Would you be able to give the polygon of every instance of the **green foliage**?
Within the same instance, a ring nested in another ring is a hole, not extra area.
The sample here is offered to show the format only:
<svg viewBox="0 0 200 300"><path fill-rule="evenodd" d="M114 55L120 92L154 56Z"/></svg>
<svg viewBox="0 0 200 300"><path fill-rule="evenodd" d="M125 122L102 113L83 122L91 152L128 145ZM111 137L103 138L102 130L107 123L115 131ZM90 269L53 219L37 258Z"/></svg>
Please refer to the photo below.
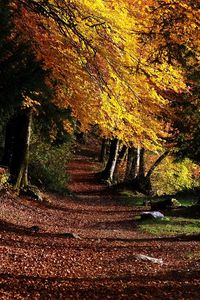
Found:
<svg viewBox="0 0 200 300"><path fill-rule="evenodd" d="M155 190L158 195L167 194L172 194L178 191L184 190L191 189L197 186L199 186L200 182L198 176L195 175L197 167L196 165L192 163L189 159L185 159L179 162L175 162L171 157L167 157L157 168L152 176L152 182L153 190Z"/></svg>
<svg viewBox="0 0 200 300"><path fill-rule="evenodd" d="M195 260L193 261L198 260L199 262L200 258L200 252L195 252L197 253L188 253L186 256L186 258L189 258L191 260Z"/></svg>
<svg viewBox="0 0 200 300"><path fill-rule="evenodd" d="M149 200L149 197L147 197L142 194L137 193L137 195L133 192L125 190L121 192L120 193L120 204L123 204L133 206L143 206L145 202L145 201Z"/></svg>
<svg viewBox="0 0 200 300"><path fill-rule="evenodd" d="M154 235L163 236L172 236L182 234L193 234L200 233L200 220L198 219L179 218L175 217L171 217L169 218L164 218L163 220L149 221L145 221L140 225L139 226L140 230L147 232Z"/></svg>
<svg viewBox="0 0 200 300"><path fill-rule="evenodd" d="M69 133L65 128L65 122L68 122L72 127L73 129L74 125L74 119L71 115L71 111L70 108L60 108L55 105L50 101L44 101L37 110L37 113L34 117L34 132L37 132L43 139L46 143L52 143L52 142L57 145L67 142L71 139L71 134L73 133Z"/></svg>
<svg viewBox="0 0 200 300"><path fill-rule="evenodd" d="M67 189L67 185L68 177L66 168L69 161L70 155L70 142L62 144L58 146L49 144L44 142L40 140L38 141L34 135L33 140L30 149L30 161L29 174L32 182L37 185L39 184L50 191L55 192L62 194L67 194L68 190Z"/></svg>

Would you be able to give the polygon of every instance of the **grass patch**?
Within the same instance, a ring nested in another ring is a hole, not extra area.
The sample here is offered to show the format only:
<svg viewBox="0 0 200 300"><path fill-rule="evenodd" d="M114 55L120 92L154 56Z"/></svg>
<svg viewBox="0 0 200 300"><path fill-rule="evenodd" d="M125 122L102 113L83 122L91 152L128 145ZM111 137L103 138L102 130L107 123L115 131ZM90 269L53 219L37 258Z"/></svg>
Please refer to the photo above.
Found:
<svg viewBox="0 0 200 300"><path fill-rule="evenodd" d="M196 204L197 200L198 202L198 197L193 195L191 196L186 196L182 197L178 198L180 197L175 197L181 204L181 205L185 206L189 207L187 206L191 206L195 204Z"/></svg>
<svg viewBox="0 0 200 300"><path fill-rule="evenodd" d="M139 230L147 232L153 235L160 236L172 236L176 235L185 234L187 235L200 233L200 220L198 219L192 219L176 217L168 217L158 221L146 221L140 222L139 226Z"/></svg>
<svg viewBox="0 0 200 300"><path fill-rule="evenodd" d="M124 204L135 206L143 206L145 201L148 200L146 201L158 202L166 199L166 197L170 197L175 199L179 201L182 206L188 207L193 205L197 203L199 195L196 195L191 192L191 194L185 194L183 193L179 195L171 195L157 196L149 197L139 193L135 194L134 192L128 191L124 191L120 192L120 196L121 194L120 201L123 205Z"/></svg>
<svg viewBox="0 0 200 300"><path fill-rule="evenodd" d="M187 254L187 258L191 260L200 260L200 252L195 252L197 253L191 253Z"/></svg>
<svg viewBox="0 0 200 300"><path fill-rule="evenodd" d="M149 200L149 197L142 195L144 194L140 194L138 193L137 195L134 193L130 191L123 191L121 192L120 193L120 203L122 204L136 206L143 206L145 201L145 200Z"/></svg>

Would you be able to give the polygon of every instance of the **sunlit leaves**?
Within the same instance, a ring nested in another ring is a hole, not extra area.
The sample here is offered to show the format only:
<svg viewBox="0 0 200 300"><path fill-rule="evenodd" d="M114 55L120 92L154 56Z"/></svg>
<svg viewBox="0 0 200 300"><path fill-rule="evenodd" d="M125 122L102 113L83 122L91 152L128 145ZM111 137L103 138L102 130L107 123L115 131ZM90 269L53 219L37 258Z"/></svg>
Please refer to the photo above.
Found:
<svg viewBox="0 0 200 300"><path fill-rule="evenodd" d="M164 124L159 116L167 109L167 101L164 97L163 91L174 91L178 93L185 89L184 75L179 65L169 60L169 48L167 42L166 33L170 43L184 43L188 49L193 45L195 31L197 24L197 11L185 0L182 4L178 4L178 16L176 17L174 8L178 2L174 1L148 1L144 0L140 1L116 0L109 1L97 0L64 1L54 0L50 1L20 0L22 7L17 7L16 24L26 37L31 40L38 58L44 62L44 67L52 70L53 77L57 80L55 104L62 107L70 106L75 117L80 120L83 129L86 130L90 124L98 124L104 136L115 136L127 143L142 144L148 147L159 143L160 134L163 136ZM159 47L163 48L158 58ZM191 30L185 27L190 24ZM190 33L192 37L188 39Z"/></svg>

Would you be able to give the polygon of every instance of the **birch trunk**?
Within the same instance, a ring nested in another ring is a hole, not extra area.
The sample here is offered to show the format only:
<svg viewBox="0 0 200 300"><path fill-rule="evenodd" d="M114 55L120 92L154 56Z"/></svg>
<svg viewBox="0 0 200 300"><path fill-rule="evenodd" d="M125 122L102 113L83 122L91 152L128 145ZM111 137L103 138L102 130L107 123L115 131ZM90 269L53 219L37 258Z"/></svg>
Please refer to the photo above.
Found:
<svg viewBox="0 0 200 300"><path fill-rule="evenodd" d="M107 181L111 184L113 181L113 177L116 165L118 153L119 147L119 141L117 139L113 139L111 142L109 158L105 168L101 174L101 179Z"/></svg>

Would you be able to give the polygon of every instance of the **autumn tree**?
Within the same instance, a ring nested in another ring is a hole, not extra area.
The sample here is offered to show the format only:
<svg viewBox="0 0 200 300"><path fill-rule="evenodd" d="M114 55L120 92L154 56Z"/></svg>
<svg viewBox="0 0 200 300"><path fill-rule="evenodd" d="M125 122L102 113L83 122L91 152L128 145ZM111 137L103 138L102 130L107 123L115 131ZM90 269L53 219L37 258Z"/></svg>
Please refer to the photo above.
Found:
<svg viewBox="0 0 200 300"><path fill-rule="evenodd" d="M1 36L0 61L1 72L0 77L1 87L0 91L1 107L1 114L8 116L5 119L5 138L4 151L1 163L6 166L8 166L12 177L12 181L17 189L28 185L28 177L27 173L28 167L28 156L32 119L32 115L38 106L42 105L42 101L51 98L52 90L45 82L45 78L49 75L49 71L43 69L41 63L36 59L28 41L17 31L13 23L13 11L10 4L11 1L5 1L7 2L0 5L0 11L2 26Z"/></svg>
<svg viewBox="0 0 200 300"><path fill-rule="evenodd" d="M142 35L143 45L149 46L153 47L152 55L149 59L151 63L160 63L166 61L174 65L178 65L185 71L185 79L188 89L178 94L168 91L171 96L171 106L174 111L174 119L171 121L173 126L171 132L173 137L169 140L176 146L176 152L179 157L188 157L199 163L199 141L198 129L199 127L199 107L198 103L199 95L199 36L199 32L198 28L200 24L199 1L192 1L188 0L182 1L173 1L169 0L165 1L160 0L158 1L151 1L151 7L149 7L151 14L147 13L146 15L149 19L151 25L148 29L144 29Z"/></svg>
<svg viewBox="0 0 200 300"><path fill-rule="evenodd" d="M148 60L150 64L160 65L166 62L183 70L185 74L185 80L188 87L186 91L177 93L173 90L169 89L163 90L170 102L171 109L171 113L166 115L162 115L167 124L169 135L167 140L168 144L167 150L157 159L145 176L142 171L142 176L136 175L138 153L131 148L129 152L127 166L126 181L130 182L130 177L132 177L131 183L133 187L147 192L151 190L151 185L150 178L154 170L160 162L164 159L168 152L169 146L174 148L174 155L184 157L189 157L194 160L198 161L198 114L198 88L199 84L198 79L198 64L199 46L197 29L199 22L198 4L191 1L183 1L180 3L177 1L152 1L145 4L143 10L147 17L143 23L144 25L141 31L141 41L144 48L147 47L152 49L151 53L145 52L149 56ZM147 19L150 26L145 26Z"/></svg>
<svg viewBox="0 0 200 300"><path fill-rule="evenodd" d="M110 148L108 160L106 164L105 168L99 175L100 179L108 182L108 184L112 184L113 183L113 179L115 168L116 168L117 160L119 152L119 140L117 139L113 139L110 144Z"/></svg>
<svg viewBox="0 0 200 300"><path fill-rule="evenodd" d="M173 1L167 1L165 6L162 1L108 1L98 0L92 2L88 0L72 1L66 1L54 0L50 1L34 0L14 0L10 2L13 13L15 30L28 41L37 62L42 62L43 70L51 70L52 77L56 82L54 89L54 104L58 107L65 108L70 107L73 115L81 124L83 131L88 129L91 124L98 124L101 130L102 136L112 139L120 140L130 146L152 149L159 148L161 143L161 139L165 134L165 123L161 115L169 112L168 90L173 91L179 94L185 87L183 68L179 64L175 64L172 59L161 59L157 61L151 53L158 53L159 46L167 41L164 27L166 10L162 12L164 23L157 23L152 17L152 7L166 9L170 8L173 13ZM185 24L190 25L194 23L188 22L191 11L185 0L183 5L179 5L179 14L185 9L188 17ZM180 21L178 28L171 28L173 38L178 38L178 30L183 27ZM191 47L195 40L187 42L186 38L188 34L184 32L184 43ZM151 33L149 36L149 28L155 31L153 40ZM48 84L53 85L49 79ZM190 33L194 36L194 32Z"/></svg>
<svg viewBox="0 0 200 300"><path fill-rule="evenodd" d="M142 144L146 147L154 147L158 144L161 132L164 130L162 121L155 117L165 108L167 102L159 91L167 87L177 91L184 86L181 74L178 69L165 63L158 66L150 66L140 46L139 35L140 31L141 7L135 0L130 7L127 1L112 2L94 1L91 6L91 1L54 1L48 2L31 0L27 1L21 1L15 1L17 13L21 18L16 20L17 27L33 38L33 46L38 56L43 59L47 67L52 68L54 76L59 79L60 87L57 91L59 105L70 106L75 116L80 120L83 130L88 128L89 124L98 124L104 136L111 137L113 136L127 143Z"/></svg>

